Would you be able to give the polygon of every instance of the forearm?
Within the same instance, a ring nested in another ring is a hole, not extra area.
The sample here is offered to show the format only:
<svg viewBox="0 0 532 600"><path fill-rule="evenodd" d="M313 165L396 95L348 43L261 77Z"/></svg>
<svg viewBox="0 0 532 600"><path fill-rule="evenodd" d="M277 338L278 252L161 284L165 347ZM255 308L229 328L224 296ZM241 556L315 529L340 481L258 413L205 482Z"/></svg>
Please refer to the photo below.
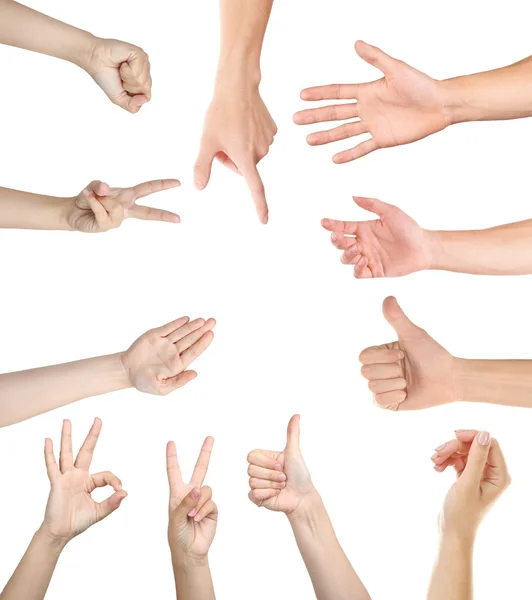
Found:
<svg viewBox="0 0 532 600"><path fill-rule="evenodd" d="M172 556L172 561L174 573L177 600L215 600L215 594L209 565L207 557L201 561L194 561L179 559Z"/></svg>
<svg viewBox="0 0 532 600"><path fill-rule="evenodd" d="M442 540L439 556L433 572L428 595L428 600L473 600L473 576L472 572L473 552L473 542L460 537L444 534Z"/></svg>
<svg viewBox="0 0 532 600"><path fill-rule="evenodd" d="M532 116L532 56L512 65L486 72L446 80L440 83L445 107L448 112L451 123L486 120L499 120L519 118Z"/></svg>
<svg viewBox="0 0 532 600"><path fill-rule="evenodd" d="M429 241L431 261L431 269L444 270L475 274L498 275L532 274L532 219L520 222L513 223L478 231L426 231Z"/></svg>
<svg viewBox="0 0 532 600"><path fill-rule="evenodd" d="M52 18L11 0L0 0L0 43L17 47L63 59L83 67L86 63L94 45L95 38L89 33Z"/></svg>
<svg viewBox="0 0 532 600"><path fill-rule="evenodd" d="M0 600L40 600L44 598L61 552L64 546L48 538L40 529L34 536L27 550L11 578L0 595Z"/></svg>
<svg viewBox="0 0 532 600"><path fill-rule="evenodd" d="M132 386L124 368L120 354L113 354L74 362L0 375L0 426L7 426L87 397L100 395Z"/></svg>
<svg viewBox="0 0 532 600"><path fill-rule="evenodd" d="M457 400L487 403L521 407L532 407L532 360L483 360L455 359L455 383Z"/></svg>
<svg viewBox="0 0 532 600"><path fill-rule="evenodd" d="M305 506L288 516L299 549L308 571L318 600L368 600L370 597L339 544L327 512L319 495L316 491L313 496Z"/></svg>
<svg viewBox="0 0 532 600"><path fill-rule="evenodd" d="M72 205L72 198L62 198L33 194L0 187L0 228L52 230L72 230L67 220L68 212Z"/></svg>
<svg viewBox="0 0 532 600"><path fill-rule="evenodd" d="M218 70L218 81L228 76L242 76L257 83L260 79L260 58L264 36L274 0L220 0L221 43Z"/></svg>

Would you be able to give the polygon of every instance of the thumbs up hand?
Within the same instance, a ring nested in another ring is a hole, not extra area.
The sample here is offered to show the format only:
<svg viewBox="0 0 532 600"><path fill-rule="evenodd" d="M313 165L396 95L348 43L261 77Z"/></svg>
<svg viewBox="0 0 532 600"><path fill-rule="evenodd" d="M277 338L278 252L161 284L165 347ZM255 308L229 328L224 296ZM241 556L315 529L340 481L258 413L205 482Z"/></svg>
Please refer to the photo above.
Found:
<svg viewBox="0 0 532 600"><path fill-rule="evenodd" d="M308 470L301 453L299 440L300 432L300 415L294 415L289 422L287 433L287 442L284 450L280 452L261 450L254 450L248 454L249 467L248 472L250 478L249 483L251 490L249 494L250 500L259 507L263 506L270 510L291 514L298 509L305 499L311 496L315 490Z"/></svg>
<svg viewBox="0 0 532 600"><path fill-rule="evenodd" d="M395 410L410 410L427 408L452 402L458 399L455 387L455 369L456 359L439 344L424 330L412 323L404 313L394 297L387 297L383 303L383 313L386 319L394 329L398 338L396 342L379 346L369 347L362 351L359 358L362 364L361 373L369 381L368 385L374 396L375 403L380 407Z"/></svg>

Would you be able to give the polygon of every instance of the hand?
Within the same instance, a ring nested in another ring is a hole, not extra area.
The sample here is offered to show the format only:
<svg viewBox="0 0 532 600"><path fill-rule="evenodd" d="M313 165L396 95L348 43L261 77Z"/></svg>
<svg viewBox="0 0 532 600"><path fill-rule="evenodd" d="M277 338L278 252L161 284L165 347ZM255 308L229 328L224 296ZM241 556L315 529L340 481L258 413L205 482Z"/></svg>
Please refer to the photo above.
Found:
<svg viewBox="0 0 532 600"><path fill-rule="evenodd" d="M93 181L75 198L67 213L67 222L72 229L88 233L104 232L120 226L125 219L131 218L179 223L181 219L178 215L168 211L137 205L136 200L155 193L180 186L180 181L167 179L147 182L128 188L111 188L106 184L99 181Z"/></svg>
<svg viewBox="0 0 532 600"><path fill-rule="evenodd" d="M280 452L260 450L254 450L250 452L247 459L249 463L248 473L250 477L249 483L251 490L249 494L250 500L259 507L264 507L270 510L283 512L288 515L294 513L303 504L306 499L311 497L315 490L309 473L300 450L300 415L295 415L290 420L287 432L287 442L284 450Z"/></svg>
<svg viewBox="0 0 532 600"><path fill-rule="evenodd" d="M263 182L255 165L267 154L277 132L277 128L259 93L258 87L235 83L216 90L213 99L206 115L203 134L199 152L194 169L195 186L199 189L204 189L209 182L213 159L217 159L228 168L239 174L243 175L250 190L261 223L266 224L268 220L268 209Z"/></svg>
<svg viewBox="0 0 532 600"><path fill-rule="evenodd" d="M166 395L185 385L197 377L197 373L186 368L207 349L214 337L212 330L216 324L215 319L197 319L190 322L188 317L182 317L172 322L147 332L137 339L129 349L123 354L122 361L127 374L133 386L143 392L159 395Z"/></svg>
<svg viewBox="0 0 532 600"><path fill-rule="evenodd" d="M361 373L369 382L369 388L373 393L376 404L381 407L393 410L410 410L426 408L452 402L457 399L454 369L455 359L425 331L415 325L409 320L393 297L387 297L383 303L383 314L398 335L398 341L384 345L367 348L361 352L359 359L362 363Z"/></svg>
<svg viewBox="0 0 532 600"><path fill-rule="evenodd" d="M416 222L397 207L375 199L358 197L354 197L355 203L362 208L377 214L380 218L376 220L352 222L324 219L321 226L332 232L331 241L338 249L343 250L341 261L345 264L354 265L354 277L359 278L392 277L401 276L429 268L431 263L428 237L425 232Z"/></svg>
<svg viewBox="0 0 532 600"><path fill-rule="evenodd" d="M440 519L442 531L455 533L462 538L472 539L481 520L495 502L509 485L511 481L502 451L497 440L490 437L489 432L479 432L475 430L456 430L456 438L439 446L432 458L435 470L442 473L449 466L454 467L458 478L447 494Z"/></svg>
<svg viewBox="0 0 532 600"><path fill-rule="evenodd" d="M116 510L127 495L123 489L120 479L108 471L90 475L89 470L102 425L101 419L96 419L74 462L72 448L71 423L67 419L63 422L59 468L54 455L52 439L45 439L45 456L46 466L51 485L51 489L41 530L45 532L51 539L64 544ZM110 497L100 503L94 501L91 496L94 489L109 486L115 491Z"/></svg>
<svg viewBox="0 0 532 600"><path fill-rule="evenodd" d="M320 122L359 119L332 129L311 134L306 138L309 145L321 145L367 133L371 134L371 138L358 144L351 149L336 154L333 158L335 163L345 163L361 157L377 149L410 143L442 130L452 122L446 111L439 82L401 61L392 58L376 47L357 40L355 47L356 52L363 60L379 69L385 76L377 81L360 84L339 84L315 87L303 90L300 97L304 100L313 101L335 99L356 99L356 103L329 106L301 111L294 115L295 124L308 124Z"/></svg>
<svg viewBox="0 0 532 600"><path fill-rule="evenodd" d="M152 83L148 55L139 47L118 40L97 38L88 55L84 68L109 98L112 102L131 113L137 113L143 105L151 99L151 89Z"/></svg>
<svg viewBox="0 0 532 600"><path fill-rule="evenodd" d="M167 471L170 490L168 539L172 554L182 555L193 559L200 560L206 557L216 532L218 513L217 506L212 500L212 491L210 487L202 485L206 476L214 442L213 437L207 437L204 442L190 482L185 485L178 463L175 443L172 441L167 444Z"/></svg>

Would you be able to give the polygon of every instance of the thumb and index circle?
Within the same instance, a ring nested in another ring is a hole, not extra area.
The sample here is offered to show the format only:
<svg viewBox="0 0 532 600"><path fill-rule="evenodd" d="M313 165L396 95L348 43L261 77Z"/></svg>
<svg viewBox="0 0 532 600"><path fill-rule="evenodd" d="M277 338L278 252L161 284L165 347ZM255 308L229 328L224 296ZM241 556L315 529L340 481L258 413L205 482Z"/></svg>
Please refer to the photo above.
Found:
<svg viewBox="0 0 532 600"><path fill-rule="evenodd" d="M399 338L407 337L414 333L418 332L420 328L413 323L406 315L400 306L396 298L392 296L389 296L383 302L383 314L385 318L395 331Z"/></svg>

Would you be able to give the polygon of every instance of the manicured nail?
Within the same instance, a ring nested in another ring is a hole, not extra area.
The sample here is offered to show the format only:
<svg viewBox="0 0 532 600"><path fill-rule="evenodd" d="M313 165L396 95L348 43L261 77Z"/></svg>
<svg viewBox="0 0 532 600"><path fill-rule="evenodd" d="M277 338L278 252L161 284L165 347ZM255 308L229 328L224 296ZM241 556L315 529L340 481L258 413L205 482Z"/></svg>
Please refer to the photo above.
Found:
<svg viewBox="0 0 532 600"><path fill-rule="evenodd" d="M446 443L444 443L442 444L435 449L437 453L438 452L441 451L444 447L445 449Z"/></svg>
<svg viewBox="0 0 532 600"><path fill-rule="evenodd" d="M196 522L198 522L202 519L201 515L197 514L194 518L195 523Z"/></svg>
<svg viewBox="0 0 532 600"><path fill-rule="evenodd" d="M478 444L484 446L488 446L490 442L490 433L485 431L481 431L478 435L477 438Z"/></svg>
<svg viewBox="0 0 532 600"><path fill-rule="evenodd" d="M437 452L435 453L431 456L431 460L433 460L433 461L438 457L438 453Z"/></svg>
<svg viewBox="0 0 532 600"><path fill-rule="evenodd" d="M192 518L193 517L197 514L197 510L195 508L191 510L188 514L188 516Z"/></svg>
<svg viewBox="0 0 532 600"><path fill-rule="evenodd" d="M330 226L331 225L331 221L328 219L323 219L322 221L322 225L326 227Z"/></svg>

